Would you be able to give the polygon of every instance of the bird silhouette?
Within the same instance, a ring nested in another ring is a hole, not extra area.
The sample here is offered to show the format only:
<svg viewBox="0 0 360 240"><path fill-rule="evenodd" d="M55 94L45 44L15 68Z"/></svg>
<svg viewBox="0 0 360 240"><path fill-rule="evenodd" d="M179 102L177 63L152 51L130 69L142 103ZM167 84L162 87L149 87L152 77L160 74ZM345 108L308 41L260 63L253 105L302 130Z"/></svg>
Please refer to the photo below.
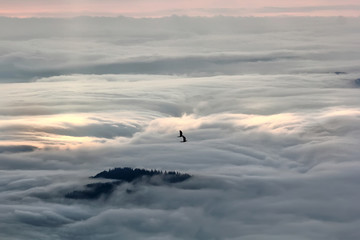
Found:
<svg viewBox="0 0 360 240"><path fill-rule="evenodd" d="M183 134L182 136L183 140L182 142L187 142L186 138Z"/></svg>
<svg viewBox="0 0 360 240"><path fill-rule="evenodd" d="M183 137L183 133L180 129L179 131L179 136L177 137Z"/></svg>

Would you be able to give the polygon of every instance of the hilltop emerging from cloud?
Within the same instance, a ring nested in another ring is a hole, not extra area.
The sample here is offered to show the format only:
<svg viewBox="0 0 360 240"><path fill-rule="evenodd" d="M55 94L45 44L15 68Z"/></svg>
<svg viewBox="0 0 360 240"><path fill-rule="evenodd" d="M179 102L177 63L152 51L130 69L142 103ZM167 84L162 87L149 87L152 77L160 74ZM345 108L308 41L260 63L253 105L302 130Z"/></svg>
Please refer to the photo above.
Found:
<svg viewBox="0 0 360 240"><path fill-rule="evenodd" d="M108 171L104 171L93 176L94 179L99 178L110 179L118 181L94 183L88 184L86 186L87 189L82 191L76 191L69 193L65 195L66 198L81 199L92 199L100 197L102 195L109 195L115 190L116 186L120 185L125 182L129 183L138 184L153 184L157 185L168 184L172 184L185 181L192 176L188 174L183 174L178 172L172 171L167 171L149 170L134 168L136 169L128 168L115 168ZM125 193L131 193L131 190L127 189Z"/></svg>

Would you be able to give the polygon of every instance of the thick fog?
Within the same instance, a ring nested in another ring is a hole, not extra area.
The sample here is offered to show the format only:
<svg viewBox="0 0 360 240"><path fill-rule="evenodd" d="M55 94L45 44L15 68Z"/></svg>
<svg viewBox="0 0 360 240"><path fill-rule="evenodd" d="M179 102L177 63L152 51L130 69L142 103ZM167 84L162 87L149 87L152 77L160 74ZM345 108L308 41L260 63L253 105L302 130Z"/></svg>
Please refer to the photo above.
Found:
<svg viewBox="0 0 360 240"><path fill-rule="evenodd" d="M0 95L0 239L157 239L326 240L351 240L360 238L360 194L358 190L360 179L360 100L360 18L233 18L229 17L195 18L174 16L160 19L105 18L45 19L0 19ZM193 175L189 180L172 185L120 184L110 196L92 200L68 199L64 195L96 180L88 178L113 167L127 167L176 171ZM183 131L188 141L181 144L178 130Z"/></svg>

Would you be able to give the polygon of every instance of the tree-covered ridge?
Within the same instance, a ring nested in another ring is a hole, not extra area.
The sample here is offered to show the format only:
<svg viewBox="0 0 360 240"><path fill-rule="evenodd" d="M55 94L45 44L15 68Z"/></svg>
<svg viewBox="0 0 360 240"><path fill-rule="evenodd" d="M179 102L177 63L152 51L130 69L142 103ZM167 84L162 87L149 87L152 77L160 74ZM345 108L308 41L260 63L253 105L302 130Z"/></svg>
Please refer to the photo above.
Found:
<svg viewBox="0 0 360 240"><path fill-rule="evenodd" d="M128 182L130 182L141 179L145 177L151 178L151 177L155 176L159 176L166 182L172 183L181 182L186 180L192 176L188 174L185 174L173 171L148 170L144 169L134 168L136 169L126 167L124 168L116 168L106 171L101 172L91 178L98 178L113 179L120 180Z"/></svg>
<svg viewBox="0 0 360 240"><path fill-rule="evenodd" d="M137 184L137 183L141 183L153 185L162 184L171 184L181 182L191 178L191 175L172 171L146 170L147 169L130 168L127 167L123 168L116 168L106 171L101 172L90 178L97 178L112 179L117 181L107 182L103 182L87 184L83 190L78 190L70 192L65 195L66 198L75 199L96 199L102 196L108 197L116 188L119 184L120 185L125 182ZM132 192L127 190L126 193L130 193Z"/></svg>

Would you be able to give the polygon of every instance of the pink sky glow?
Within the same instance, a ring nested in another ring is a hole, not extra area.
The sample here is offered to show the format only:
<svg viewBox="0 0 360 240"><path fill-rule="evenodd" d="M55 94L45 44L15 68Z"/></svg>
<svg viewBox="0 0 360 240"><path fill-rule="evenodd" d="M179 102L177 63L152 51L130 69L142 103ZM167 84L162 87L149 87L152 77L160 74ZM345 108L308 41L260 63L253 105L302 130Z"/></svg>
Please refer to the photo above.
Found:
<svg viewBox="0 0 360 240"><path fill-rule="evenodd" d="M59 1L52 0L2 0L0 4L0 15L11 17L70 17L87 15L94 16L114 16L149 17L159 17L172 15L209 16L219 15L236 16L279 16L283 15L300 16L345 16L356 17L360 16L360 2L357 0L305 0L301 1L275 0L186 0L179 1L163 0L66 0Z"/></svg>

